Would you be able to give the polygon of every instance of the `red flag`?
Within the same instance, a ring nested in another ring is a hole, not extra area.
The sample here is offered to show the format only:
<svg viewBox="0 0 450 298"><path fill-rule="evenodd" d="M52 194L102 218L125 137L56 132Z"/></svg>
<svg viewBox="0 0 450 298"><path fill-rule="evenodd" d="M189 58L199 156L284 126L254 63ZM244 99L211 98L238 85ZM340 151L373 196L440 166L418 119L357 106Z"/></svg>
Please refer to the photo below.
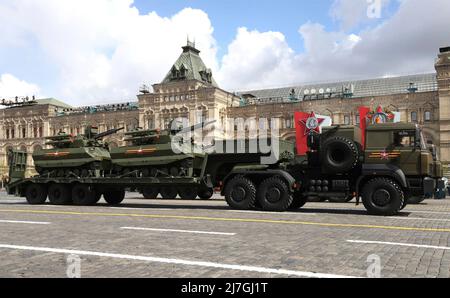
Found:
<svg viewBox="0 0 450 298"><path fill-rule="evenodd" d="M302 112L295 112L294 121L295 121L296 135L297 155L302 156L306 155L307 151L308 151L307 140L307 134L305 134L306 128L305 121L309 118L310 114Z"/></svg>
<svg viewBox="0 0 450 298"><path fill-rule="evenodd" d="M362 106L360 107L359 108L360 123L361 133L361 144L363 148L363 150L365 149L366 141L366 136L367 120L367 116L370 112L370 108Z"/></svg>

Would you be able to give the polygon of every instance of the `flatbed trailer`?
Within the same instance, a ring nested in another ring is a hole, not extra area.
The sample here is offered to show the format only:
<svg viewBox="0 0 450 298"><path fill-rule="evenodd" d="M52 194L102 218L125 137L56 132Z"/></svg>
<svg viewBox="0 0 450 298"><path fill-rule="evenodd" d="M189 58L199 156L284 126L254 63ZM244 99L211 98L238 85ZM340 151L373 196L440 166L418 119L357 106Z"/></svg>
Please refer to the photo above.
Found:
<svg viewBox="0 0 450 298"><path fill-rule="evenodd" d="M44 204L48 197L51 203L59 205L69 204L73 203L77 205L92 205L97 203L100 199L102 194L107 203L114 205L119 204L124 200L126 190L138 191L144 194L150 191L148 188L174 190L174 194L171 198L176 197L179 192L183 193L184 190L196 190L194 199L198 192L206 191L212 194L213 185L210 175L205 174L205 170L207 163L207 158L205 158L201 173L198 177L173 177L169 176L155 177L135 177L127 176L109 177L105 176L89 177L63 177L37 176L25 178L26 162L27 153L19 151L11 151L9 159L10 175L10 180L6 187L8 194L26 198L29 204ZM186 196L190 196L185 191ZM166 194L170 197L170 192Z"/></svg>

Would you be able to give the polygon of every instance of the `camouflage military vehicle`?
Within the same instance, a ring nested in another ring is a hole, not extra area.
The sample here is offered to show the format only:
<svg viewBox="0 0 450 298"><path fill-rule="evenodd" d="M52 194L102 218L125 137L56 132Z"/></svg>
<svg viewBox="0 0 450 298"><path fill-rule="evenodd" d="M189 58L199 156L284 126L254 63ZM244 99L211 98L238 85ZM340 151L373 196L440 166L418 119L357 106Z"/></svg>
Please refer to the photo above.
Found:
<svg viewBox="0 0 450 298"><path fill-rule="evenodd" d="M63 158L76 167L64 167L65 163L36 162L38 166L47 165L48 176L24 177L26 166L26 152L12 150L9 154L10 180L7 186L7 193L25 197L30 204L43 204L47 198L54 204L64 204L72 202L78 205L91 205L97 203L102 194L108 204L117 205L124 199L126 189L138 189L148 198L153 198L160 193L165 198L174 198L178 195L183 198L207 197L212 195L212 188L219 188L231 208L245 210L258 208L269 211L283 211L300 208L311 198L357 197L357 205L361 199L369 214L388 216L396 215L411 199L431 197L442 180L442 167L436 154L428 149L422 131L418 125L403 123L376 123L364 127L336 126L316 132L319 121L311 116L306 120L296 121L297 137L297 149L290 143L280 143L280 158L270 165L261 165L258 160L264 155L260 149L253 153L216 153L201 155L181 153L174 159L170 143L180 130L131 132L126 136L131 146L113 149L114 159L108 175L89 177L78 177L72 174L80 165L78 161L70 159L71 149L77 150L72 154L81 153L83 167L99 161L82 153L86 147L74 148L63 134L52 141L55 148L46 152L58 157L60 152L70 152ZM51 177L59 164L70 177ZM93 134L87 141L103 136ZM173 165L173 172L177 177L170 174ZM46 155L44 150L40 155ZM305 122L305 126L298 125Z"/></svg>
<svg viewBox="0 0 450 298"><path fill-rule="evenodd" d="M46 145L52 147L52 149L43 149L35 151L32 156L34 161L36 171L42 176L53 177L96 177L100 176L102 172L111 168L111 158L106 144L101 141L104 137L118 132L124 128L110 130L103 133L98 133L97 127L88 126L85 130L85 134L75 137L69 134L62 132L55 136L47 137Z"/></svg>
<svg viewBox="0 0 450 298"><path fill-rule="evenodd" d="M298 155L292 160L280 165L278 169L266 169L254 168L232 171L223 181L222 193L231 207L239 209L251 209L259 205L263 210L278 211L301 208L309 199L318 198L326 199L339 198L347 199L356 197L358 205L360 198L370 214L379 215L394 215L416 198L426 198L432 196L443 175L441 163L433 155L427 147L425 138L419 126L411 123L381 123L371 124L364 128L349 126L335 126L324 129L322 133L309 133L307 139L307 155ZM303 135L305 131L303 126L298 135Z"/></svg>
<svg viewBox="0 0 450 298"><path fill-rule="evenodd" d="M154 177L196 177L200 176L205 156L202 149L196 150L195 146L191 140L186 143L182 136L186 133L202 128L211 123L202 123L191 127L183 128L180 126L173 128L172 123L168 126L172 129L160 130L161 129L148 130L136 130L125 133L126 138L124 140L129 144L127 146L110 149L114 176L143 178ZM150 186L141 189L145 198L151 199L157 197L159 193L165 198L175 198L178 194L185 199L192 199L196 198L198 194L202 197L206 198L212 196L212 190L204 194L195 189L185 188L179 189L172 187L163 187L161 188ZM174 152L174 144L178 146L179 152Z"/></svg>

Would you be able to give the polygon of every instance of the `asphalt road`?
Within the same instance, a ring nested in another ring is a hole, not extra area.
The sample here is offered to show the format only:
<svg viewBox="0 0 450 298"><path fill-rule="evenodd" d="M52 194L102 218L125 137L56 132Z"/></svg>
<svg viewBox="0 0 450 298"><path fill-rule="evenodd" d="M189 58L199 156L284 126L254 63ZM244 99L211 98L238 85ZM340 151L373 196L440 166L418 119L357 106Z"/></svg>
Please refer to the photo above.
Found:
<svg viewBox="0 0 450 298"><path fill-rule="evenodd" d="M139 199L139 194L129 194L125 202L119 207L110 207L103 203L93 207L59 206L46 205L38 206L27 205L24 199L7 196L0 192L0 277L74 277L223 277L228 278L247 277L368 277L446 277L450 277L450 200L430 200L421 205L409 206L398 217L377 217L367 215L362 206L357 206L353 203L309 203L301 211L281 213L251 212L231 210L221 198L208 201L157 200L151 201Z"/></svg>

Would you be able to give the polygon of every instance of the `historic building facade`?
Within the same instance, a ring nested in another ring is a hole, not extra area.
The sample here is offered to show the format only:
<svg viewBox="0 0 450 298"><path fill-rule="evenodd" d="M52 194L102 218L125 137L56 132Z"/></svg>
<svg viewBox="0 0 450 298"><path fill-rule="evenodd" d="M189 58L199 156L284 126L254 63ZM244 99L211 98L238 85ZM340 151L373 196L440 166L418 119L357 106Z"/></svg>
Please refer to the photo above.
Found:
<svg viewBox="0 0 450 298"><path fill-rule="evenodd" d="M137 103L128 103L112 105L75 108L55 99L41 99L34 105L17 106L0 110L0 175L7 175L7 162L6 153L9 148L18 148L29 152L28 164L31 175L33 171L31 154L37 149L45 147L45 137L64 131L75 135L82 134L85 126L91 124L99 127L100 131L123 127L129 130L139 127L146 129L159 128L167 128L172 119L180 117L187 118L193 124L209 119L224 121L230 118L279 118L281 138L294 139L295 135L293 115L295 111L311 111L331 117L334 124L357 125L359 120L357 108L362 105L375 107L379 105L401 114L401 120L420 124L428 138L440 148L441 159L448 166L450 162L450 48L441 48L435 67L437 73L359 81L319 84L277 89L259 90L231 93L220 88L214 80L212 72L205 66L195 45L188 42L180 56L161 83L153 85L153 90L145 86L141 88ZM123 145L123 132L105 139L112 147Z"/></svg>

